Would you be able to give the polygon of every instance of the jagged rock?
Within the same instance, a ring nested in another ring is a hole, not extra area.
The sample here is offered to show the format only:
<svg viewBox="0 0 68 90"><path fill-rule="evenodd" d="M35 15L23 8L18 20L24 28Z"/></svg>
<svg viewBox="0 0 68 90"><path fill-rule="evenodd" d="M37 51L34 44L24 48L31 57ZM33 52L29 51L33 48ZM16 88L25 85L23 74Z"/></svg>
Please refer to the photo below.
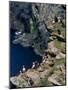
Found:
<svg viewBox="0 0 68 90"><path fill-rule="evenodd" d="M48 4L50 5L45 4L47 5L43 4L33 4L32 7L33 13L35 17L36 17L38 21L44 20L47 25L48 26L49 26L49 22L52 22L52 20L54 17L55 16L54 13L58 15L59 16L63 15L61 13L62 10L64 12L66 10L62 9L61 5L54 5ZM46 12L47 12L47 13L46 14ZM64 13L63 14L64 16Z"/></svg>
<svg viewBox="0 0 68 90"><path fill-rule="evenodd" d="M53 57L56 57L56 53L49 51L49 55Z"/></svg>
<svg viewBox="0 0 68 90"><path fill-rule="evenodd" d="M67 41L66 40L61 33L60 35L56 33L52 33L52 36L56 36L59 41L63 42Z"/></svg>
<svg viewBox="0 0 68 90"><path fill-rule="evenodd" d="M65 54L66 52L65 47L65 43L62 42L61 45L61 49L60 47L61 52Z"/></svg>
<svg viewBox="0 0 68 90"><path fill-rule="evenodd" d="M43 68L43 72L45 69L49 69L50 68L48 64L45 62L46 63L43 62L39 65Z"/></svg>
<svg viewBox="0 0 68 90"><path fill-rule="evenodd" d="M44 78L50 74L51 70L52 69L48 69L44 70L44 71L40 73L40 78Z"/></svg>
<svg viewBox="0 0 68 90"><path fill-rule="evenodd" d="M54 65L54 62L52 62L48 65L51 67L55 66Z"/></svg>
<svg viewBox="0 0 68 90"><path fill-rule="evenodd" d="M53 38L51 37L49 37L49 41L53 41Z"/></svg>
<svg viewBox="0 0 68 90"><path fill-rule="evenodd" d="M42 72L44 71L42 67L39 67L37 70L37 71Z"/></svg>
<svg viewBox="0 0 68 90"><path fill-rule="evenodd" d="M47 60L45 63L51 67L55 64L53 63L55 62Z"/></svg>
<svg viewBox="0 0 68 90"><path fill-rule="evenodd" d="M63 63L62 65L57 66L56 69L58 66L58 69L53 71L53 73L50 77L49 75L48 81L52 82L54 85L65 85L65 71Z"/></svg>
<svg viewBox="0 0 68 90"><path fill-rule="evenodd" d="M56 34L56 35L58 39L59 40L63 42L67 41L66 40L62 35Z"/></svg>
<svg viewBox="0 0 68 90"><path fill-rule="evenodd" d="M31 71L33 70L29 70L26 72L26 76L31 78L33 81L35 86L36 85L40 82L40 76L38 71L35 70Z"/></svg>
<svg viewBox="0 0 68 90"><path fill-rule="evenodd" d="M61 64L63 65L60 65L59 69L64 76L65 76L65 65Z"/></svg>
<svg viewBox="0 0 68 90"><path fill-rule="evenodd" d="M62 76L64 76L60 78L64 79L65 75L65 70L64 65L59 65L57 66L56 67L57 70L53 70L55 71L53 72L55 75L59 75L58 78L59 80L61 75Z"/></svg>
<svg viewBox="0 0 68 90"><path fill-rule="evenodd" d="M63 36L56 33L57 32L53 33L55 30L51 30L51 29L55 29L54 28L54 27L56 23L52 24L52 21L55 15L56 13L58 18L58 16L63 16L65 15L65 11L66 10L62 9L62 5L57 5L45 4L39 3L41 4L32 3L34 4L29 3L25 4L27 3L18 3L12 2L10 6L11 6L10 8L11 22L10 20L11 24L10 26L12 29L16 29L19 32L21 32L21 35L17 35L14 41L12 42L15 44L20 43L22 46L29 47L29 46L35 49L33 50L38 54L42 56L44 52L44 50L48 48L48 53L50 57L50 58L49 59L49 56L47 62L46 59L44 63L42 62L38 68L34 69L30 69L25 72L21 74L21 72L18 76L12 77L10 77L10 81L15 85L18 87L31 87L28 84L28 78L31 78L33 82L33 86L38 86L38 85L40 82L40 78L41 78L45 79L43 78L47 77L47 80L52 83L56 85L62 85L65 83L65 70L64 65L59 65L59 66L57 65L56 67L56 62L50 61L52 60L49 60L51 58L52 58L53 56L55 61L59 61L60 60L55 60L56 59L60 59L65 58L65 54L63 54L60 50L55 47L55 41L54 41L56 37L59 41L65 42L65 37L63 37ZM50 38L50 42L48 44L49 38L49 36ZM51 32L53 34L51 36L51 38L50 35ZM48 28L50 28L50 32L48 31L49 29ZM34 29L29 29L32 27ZM63 12L63 15L60 13ZM65 16L64 19L65 21ZM63 48L64 44L62 47ZM62 82L63 82L63 84L61 83ZM58 70L57 68L58 66ZM59 81L60 81L61 81L60 83ZM62 76L64 77L61 77Z"/></svg>
<svg viewBox="0 0 68 90"><path fill-rule="evenodd" d="M19 34L19 37L13 41L15 45L16 42L16 44L19 43L23 46L28 47L33 47L35 52L40 55L42 56L42 55L44 51L44 49L47 49L48 47L48 43L50 35L48 31L47 25L48 27L49 25L48 23L52 21L52 20L55 16L55 15L57 11L57 16L62 15L60 14L62 10L63 12L63 16L65 15L65 11L62 7L61 5L57 5L45 4L39 4L33 3L35 4L27 3L22 2L24 3L16 3L12 2L11 4L10 2L10 13L11 11L10 15L12 19L11 18L11 23L10 23L13 29L13 25L17 31L20 32L20 31L22 32L20 36ZM25 31L25 33L29 33L30 34L26 34L23 38L23 34ZM38 30L39 32L41 34L38 34ZM31 31L31 27L33 28ZM51 40L53 40L52 37Z"/></svg>
<svg viewBox="0 0 68 90"><path fill-rule="evenodd" d="M60 59L65 58L65 54L64 54L60 52L56 55L56 59Z"/></svg>
<svg viewBox="0 0 68 90"><path fill-rule="evenodd" d="M58 65L54 64L54 69L52 65L51 67L53 60L49 60L44 63L41 63L39 67L36 69L30 69L26 71L26 72L14 77L11 77L10 80L12 83L18 87L30 87L28 84L28 78L31 78L33 82L33 85L31 86L39 86L39 84L41 81L41 79L44 79L46 77L48 81L48 82L53 83L50 85L54 84L52 85L64 85L65 83L65 79L64 81L65 77L65 68L64 63L58 64L60 65L56 64ZM56 63L55 61L54 63ZM47 67L49 68L46 68ZM44 81L45 83L45 80Z"/></svg>
<svg viewBox="0 0 68 90"><path fill-rule="evenodd" d="M16 77L11 77L10 80L12 83L18 87L29 87L29 86L26 80L21 77L17 76L19 77L14 76Z"/></svg>
<svg viewBox="0 0 68 90"><path fill-rule="evenodd" d="M60 83L56 80L54 76L52 76L48 78L48 82L49 81L56 85L61 85L61 83Z"/></svg>
<svg viewBox="0 0 68 90"><path fill-rule="evenodd" d="M52 42L48 43L48 51L50 55L52 55L56 56L57 55L59 50L55 47L55 42L54 41L50 41Z"/></svg>
<svg viewBox="0 0 68 90"><path fill-rule="evenodd" d="M14 85L18 86L19 84L18 80L17 82L17 77L15 76L16 77L11 77L10 80Z"/></svg>

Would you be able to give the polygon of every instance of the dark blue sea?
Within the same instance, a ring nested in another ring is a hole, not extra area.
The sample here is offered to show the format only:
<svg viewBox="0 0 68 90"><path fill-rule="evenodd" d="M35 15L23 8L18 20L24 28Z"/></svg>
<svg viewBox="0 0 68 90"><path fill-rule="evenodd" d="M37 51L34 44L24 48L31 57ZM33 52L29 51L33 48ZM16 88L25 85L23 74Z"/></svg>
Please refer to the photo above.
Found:
<svg viewBox="0 0 68 90"><path fill-rule="evenodd" d="M32 64L32 62L36 61L41 62L41 57L34 52L33 48L29 47L23 47L22 45L18 44L13 44L12 42L14 38L14 32L15 31L11 30L10 37L10 76L13 76L19 74L19 72L22 68L22 67L24 64L27 69L30 68L31 68Z"/></svg>

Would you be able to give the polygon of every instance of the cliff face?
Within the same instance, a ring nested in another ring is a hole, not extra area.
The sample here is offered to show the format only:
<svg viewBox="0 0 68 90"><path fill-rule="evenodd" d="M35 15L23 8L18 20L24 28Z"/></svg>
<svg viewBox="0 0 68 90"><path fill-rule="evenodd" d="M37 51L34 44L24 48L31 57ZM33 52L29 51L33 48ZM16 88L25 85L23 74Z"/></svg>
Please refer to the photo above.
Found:
<svg viewBox="0 0 68 90"><path fill-rule="evenodd" d="M28 3L12 2L10 2L10 28L14 29L18 32L17 33L15 36L15 41L14 39L13 43L19 43L24 46L27 47L31 46L32 47L33 47L35 52L40 55L43 55L44 51L44 49L47 49L48 47L48 43L50 35L51 34L49 30L48 31L48 26L50 30L51 29L50 27L52 22L52 18L53 20L54 18L59 16L65 19L65 10L62 6L64 5L60 5L44 4L37 4L33 3L35 4Z"/></svg>
<svg viewBox="0 0 68 90"><path fill-rule="evenodd" d="M21 73L17 76L11 77L10 80L16 87L27 87L44 86L48 86L61 85L65 85L65 57L66 53L65 49L66 39L65 33L66 25L66 20L65 16L66 14L66 10L65 5L60 5L48 4L44 4L28 3L10 2L10 28L15 29L17 34L14 35L15 39L13 41L14 44L20 43L22 46L26 47L30 47L34 48L34 51L38 54L42 56L42 61L38 67L33 69L30 69L23 73ZM48 56L47 60L43 57L45 57L45 50L49 51L48 52ZM29 79L31 79L32 84L29 83Z"/></svg>
<svg viewBox="0 0 68 90"><path fill-rule="evenodd" d="M51 56L49 55L48 54L48 59L46 60L47 59L42 59L42 63L40 63L40 65L34 69L29 69L23 73L21 73L17 76L11 77L10 80L16 87L17 88L32 87L47 86L55 86L53 85L58 86L67 84L64 82L66 82L65 79L65 55L63 58L64 53L61 57L61 54L59 57L58 55L59 55L60 52L58 52L58 54L56 54L56 57L49 57ZM31 80L32 83L31 84L29 80ZM57 51L58 51L58 50L56 47ZM58 56L58 57L59 58L55 58L57 57ZM51 42L50 45L51 47ZM52 54L54 53L53 51ZM54 50L55 52L55 49Z"/></svg>
<svg viewBox="0 0 68 90"><path fill-rule="evenodd" d="M66 60L65 59L65 54L66 56L65 51L66 53L65 48L65 42L61 41L58 40L57 36L54 36L50 38L52 39L48 44L48 58L46 59L45 53L43 56L41 61L42 61L38 66L32 69L33 68L26 70L28 71L22 72L20 72L19 75L11 77L10 80L16 87L17 88L32 87L47 86L56 86L65 85L66 83L66 71L65 66L66 68L65 64ZM30 81L30 78L32 83L30 83L29 79ZM54 37L54 41L53 39Z"/></svg>

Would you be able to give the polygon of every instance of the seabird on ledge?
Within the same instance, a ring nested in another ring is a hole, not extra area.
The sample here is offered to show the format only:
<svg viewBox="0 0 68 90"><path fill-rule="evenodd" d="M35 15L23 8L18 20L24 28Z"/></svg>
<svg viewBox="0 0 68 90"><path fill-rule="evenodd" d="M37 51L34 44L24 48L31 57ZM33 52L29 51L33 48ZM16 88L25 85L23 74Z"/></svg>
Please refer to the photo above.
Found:
<svg viewBox="0 0 68 90"><path fill-rule="evenodd" d="M25 66L23 64L22 72L25 72L26 70Z"/></svg>
<svg viewBox="0 0 68 90"><path fill-rule="evenodd" d="M33 62L32 67L33 70L35 67L35 62Z"/></svg>
<svg viewBox="0 0 68 90"><path fill-rule="evenodd" d="M18 31L14 33L16 34L14 35L19 35L23 32L20 31Z"/></svg>

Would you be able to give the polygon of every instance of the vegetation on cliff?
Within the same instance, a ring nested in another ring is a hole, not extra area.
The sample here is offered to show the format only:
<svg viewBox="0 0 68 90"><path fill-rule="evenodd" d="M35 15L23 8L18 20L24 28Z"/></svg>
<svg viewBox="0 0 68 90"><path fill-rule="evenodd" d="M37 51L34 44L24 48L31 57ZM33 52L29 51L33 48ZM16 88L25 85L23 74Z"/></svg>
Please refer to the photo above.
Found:
<svg viewBox="0 0 68 90"><path fill-rule="evenodd" d="M48 86L61 85L65 85L65 58L66 52L65 48L66 40L65 32L66 28L66 10L65 5L51 4L44 4L38 3L40 4L34 3L26 3L14 2L10 2L10 29L17 30L15 31L19 34L15 35L15 39L13 41L14 44L20 43L22 46L26 47L30 47L34 48L34 51L38 54L42 56L42 58L40 65L36 68L32 69L28 69L26 72L22 73L21 73L17 76L11 77L10 80L17 88L20 87L27 87L44 86ZM46 49L48 53L48 58L46 59L42 59L46 56L45 54ZM29 78L33 81L32 85L31 86L28 82Z"/></svg>

